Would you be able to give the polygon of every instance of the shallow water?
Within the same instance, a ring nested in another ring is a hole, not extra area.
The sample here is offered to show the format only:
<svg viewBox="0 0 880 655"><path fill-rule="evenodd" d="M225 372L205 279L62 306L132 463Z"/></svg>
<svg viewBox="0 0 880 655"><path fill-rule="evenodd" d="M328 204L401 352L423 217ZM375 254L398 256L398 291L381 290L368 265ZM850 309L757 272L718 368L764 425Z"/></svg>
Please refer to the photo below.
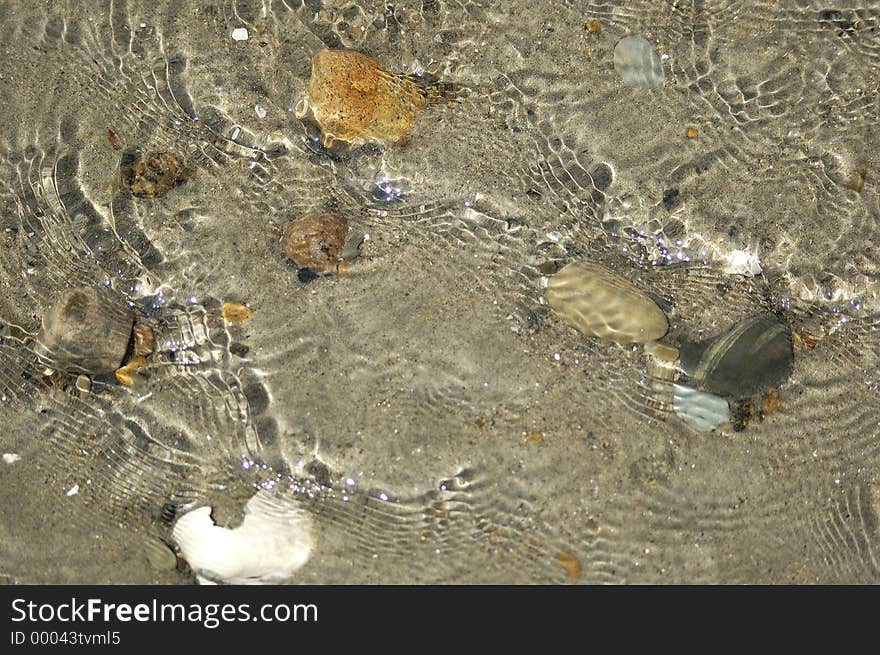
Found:
<svg viewBox="0 0 880 655"><path fill-rule="evenodd" d="M15 583L191 583L189 569L155 570L147 561L145 541L170 538L174 518L191 506L210 504L218 520L235 523L255 487L268 487L311 512L316 526L316 550L291 583L699 583L780 582L867 583L880 581L880 336L880 193L876 184L880 74L880 4L792 2L396 2L180 2L38 3L4 0L1 7L0 150L0 449L21 459L0 465L0 577ZM752 313L775 311L797 332L794 373L779 389L782 407L738 431L695 432L671 411L672 382L650 379L644 348L584 337L552 314L543 299L542 269L574 261L598 261L662 300L670 320L669 344L715 335ZM461 89L459 101L424 110L407 144L332 154L292 111L308 85L311 56L322 47L358 49L400 74L431 73ZM32 350L41 317L67 287L111 286L157 326L159 349L132 388L97 379L86 397L45 378ZM303 282L278 243L285 222L330 203L348 215L350 235L370 234L347 274ZM197 172L161 198L135 198L116 183L122 151L175 151ZM614 45L630 33L645 37L660 55L666 82L654 89L626 87L613 67ZM728 259L735 250L758 254L761 274L736 275ZM247 302L255 316L238 326L219 317L225 301Z"/></svg>

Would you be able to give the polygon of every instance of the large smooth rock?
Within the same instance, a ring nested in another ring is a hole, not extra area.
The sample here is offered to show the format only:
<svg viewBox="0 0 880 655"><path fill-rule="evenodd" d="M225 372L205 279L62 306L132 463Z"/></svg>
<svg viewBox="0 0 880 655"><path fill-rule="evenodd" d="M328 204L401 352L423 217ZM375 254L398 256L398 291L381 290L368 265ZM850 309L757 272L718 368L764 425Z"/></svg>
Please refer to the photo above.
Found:
<svg viewBox="0 0 880 655"><path fill-rule="evenodd" d="M713 339L700 342L683 344L680 350L680 367L699 389L736 399L744 399L764 392L771 387L776 387L790 377L794 362L791 333L787 325L772 313L767 312L748 317Z"/></svg>
<svg viewBox="0 0 880 655"><path fill-rule="evenodd" d="M652 299L627 280L594 263L573 263L563 268L548 281L547 299L550 306L563 320L587 335L622 342L647 342L659 339L668 332L668 322L665 315Z"/></svg>

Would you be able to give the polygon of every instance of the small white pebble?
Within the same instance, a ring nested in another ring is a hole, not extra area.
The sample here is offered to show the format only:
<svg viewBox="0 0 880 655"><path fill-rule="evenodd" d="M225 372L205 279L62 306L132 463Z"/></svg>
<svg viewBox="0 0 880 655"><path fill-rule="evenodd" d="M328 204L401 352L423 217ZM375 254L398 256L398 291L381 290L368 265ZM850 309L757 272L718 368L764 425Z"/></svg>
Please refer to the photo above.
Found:
<svg viewBox="0 0 880 655"><path fill-rule="evenodd" d="M255 105L254 109L256 114L259 119L262 119L266 117L267 113L266 109L262 107L262 106L258 104L259 105Z"/></svg>
<svg viewBox="0 0 880 655"><path fill-rule="evenodd" d="M79 485L75 484L72 488L67 491L66 494L69 497L75 495L79 493Z"/></svg>
<svg viewBox="0 0 880 655"><path fill-rule="evenodd" d="M141 27L139 28L144 28L148 25L145 24L147 23L141 22L139 26Z"/></svg>
<svg viewBox="0 0 880 655"><path fill-rule="evenodd" d="M5 464L12 464L21 459L20 455L13 453L5 453L1 456Z"/></svg>
<svg viewBox="0 0 880 655"><path fill-rule="evenodd" d="M244 41L248 39L248 32L246 28L235 28L232 32L232 36L233 40L238 41Z"/></svg>

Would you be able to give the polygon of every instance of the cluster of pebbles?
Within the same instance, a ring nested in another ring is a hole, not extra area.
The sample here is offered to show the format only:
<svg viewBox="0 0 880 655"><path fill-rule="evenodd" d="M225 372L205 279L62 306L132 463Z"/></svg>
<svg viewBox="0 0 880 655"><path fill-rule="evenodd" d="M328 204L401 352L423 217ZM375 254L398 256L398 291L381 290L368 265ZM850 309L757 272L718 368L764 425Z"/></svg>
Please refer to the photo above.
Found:
<svg viewBox="0 0 880 655"><path fill-rule="evenodd" d="M758 313L741 320L722 333L707 340L674 344L661 342L670 329L667 316L651 297L628 280L593 262L568 264L548 280L546 296L549 306L561 319L587 336L623 343L642 343L649 361L649 375L662 390L664 383L671 383L673 392L672 406L675 413L689 425L700 431L709 431L726 426L741 430L757 398L773 393L790 376L794 362L792 333L782 319L769 312Z"/></svg>
<svg viewBox="0 0 880 655"><path fill-rule="evenodd" d="M324 149L348 149L372 142L385 147L406 141L420 112L429 105L453 98L451 87L388 72L377 60L357 52L321 49L314 57L308 93L297 106L297 116L318 126ZM145 374L156 336L148 320L136 312L132 303L107 287L76 287L65 292L43 316L41 328L35 336L34 353L46 376L75 377L77 393L88 395L93 383L134 385L134 373ZM244 507L244 520L234 529L216 524L209 506L190 509L176 520L171 538L202 583L276 583L287 579L308 560L315 541L308 513L263 490L254 495ZM356 257L364 236L353 246L347 242L348 218L329 205L295 218L285 224L280 241L285 256L299 268L301 281L305 271L313 274L344 273L346 260ZM175 153L134 148L123 151L119 167L118 185L136 198L153 200L186 183L197 172ZM162 541L148 541L146 551L152 566L173 569L177 557ZM221 316L233 324L251 317L246 305L226 303ZM111 130L108 137L115 150L123 150L119 139Z"/></svg>
<svg viewBox="0 0 880 655"><path fill-rule="evenodd" d="M594 262L570 263L548 278L546 296L549 306L564 321L588 337L628 344L642 344L649 363L649 377L671 388L671 406L678 417L697 430L708 431L732 424L737 407L773 390L787 379L793 367L792 337L788 326L774 314L763 313L748 317L709 340L692 343L664 343L670 327L667 313L645 292L625 278ZM324 148L353 148L370 142L385 146L406 142L420 113L431 104L454 98L450 87L391 73L375 59L354 51L322 50L314 55L308 92L296 107L297 116L318 126ZM244 523L233 531L214 524L209 507L195 508L177 520L172 536L200 578L206 581L281 581L305 563L314 541L303 514L277 505L263 494L254 497L246 506ZM79 288L67 291L45 315L36 339L35 354L46 368L86 376L114 376L120 384L131 384L131 374L145 367L153 347L153 331L126 303L103 288ZM322 274L340 271L348 230L348 219L334 209L325 207L287 222L280 242L285 255L300 268ZM120 181L135 197L153 199L186 182L195 172L172 153L130 151L123 154ZM663 67L652 46L640 36L622 38L614 52L614 65L627 85L649 89L664 83Z"/></svg>

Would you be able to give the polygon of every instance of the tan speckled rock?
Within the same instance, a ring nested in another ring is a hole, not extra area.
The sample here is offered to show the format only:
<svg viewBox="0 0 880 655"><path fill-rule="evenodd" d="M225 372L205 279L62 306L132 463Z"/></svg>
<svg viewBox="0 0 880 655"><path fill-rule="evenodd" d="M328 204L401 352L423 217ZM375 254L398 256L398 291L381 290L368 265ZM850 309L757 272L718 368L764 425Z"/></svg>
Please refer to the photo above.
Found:
<svg viewBox="0 0 880 655"><path fill-rule="evenodd" d="M620 342L646 342L658 339L665 335L668 329L668 324L665 314L648 296L627 280L598 265L590 263L574 263L567 266L550 278L547 291L547 299L552 309L565 321L585 334Z"/></svg>
<svg viewBox="0 0 880 655"><path fill-rule="evenodd" d="M373 58L355 51L323 49L313 56L311 77L306 96L297 108L297 115L302 118L309 114L321 130L323 146L330 148L337 142L356 145L371 141L387 144L398 142L408 136L419 113L428 103L424 90L406 76L392 74Z"/></svg>

